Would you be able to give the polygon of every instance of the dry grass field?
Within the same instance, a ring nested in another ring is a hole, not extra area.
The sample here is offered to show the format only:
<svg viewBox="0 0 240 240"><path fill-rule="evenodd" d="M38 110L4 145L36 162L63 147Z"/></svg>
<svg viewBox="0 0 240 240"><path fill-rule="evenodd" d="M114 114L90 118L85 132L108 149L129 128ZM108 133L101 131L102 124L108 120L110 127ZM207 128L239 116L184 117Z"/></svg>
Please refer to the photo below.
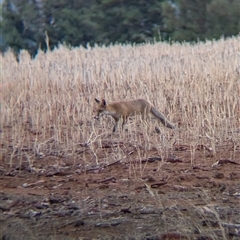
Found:
<svg viewBox="0 0 240 240"><path fill-rule="evenodd" d="M1 105L0 206L1 239L173 239L240 239L240 168L240 37L234 37L226 40L212 41L193 45L160 43L151 44L102 47L69 49L62 46L52 52L40 53L32 60L26 51L21 52L18 63L11 51L1 57ZM98 121L94 119L95 98L104 98L107 102L138 98L144 98L149 101L171 121L179 127L173 130L165 128L154 117L147 123L142 122L140 117L131 117L123 130L119 127L116 133L112 133L114 121L108 116L104 116Z"/></svg>

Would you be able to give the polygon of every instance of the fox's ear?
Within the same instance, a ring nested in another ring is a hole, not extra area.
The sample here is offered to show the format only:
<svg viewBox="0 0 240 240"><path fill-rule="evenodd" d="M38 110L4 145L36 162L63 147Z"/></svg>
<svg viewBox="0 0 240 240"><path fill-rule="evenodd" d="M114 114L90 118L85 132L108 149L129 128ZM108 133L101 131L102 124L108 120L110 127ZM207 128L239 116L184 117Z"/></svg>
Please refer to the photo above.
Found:
<svg viewBox="0 0 240 240"><path fill-rule="evenodd" d="M101 102L99 100L95 98L95 100L98 104L99 103Z"/></svg>
<svg viewBox="0 0 240 240"><path fill-rule="evenodd" d="M105 106L106 106L106 102L104 98L102 101L102 105Z"/></svg>

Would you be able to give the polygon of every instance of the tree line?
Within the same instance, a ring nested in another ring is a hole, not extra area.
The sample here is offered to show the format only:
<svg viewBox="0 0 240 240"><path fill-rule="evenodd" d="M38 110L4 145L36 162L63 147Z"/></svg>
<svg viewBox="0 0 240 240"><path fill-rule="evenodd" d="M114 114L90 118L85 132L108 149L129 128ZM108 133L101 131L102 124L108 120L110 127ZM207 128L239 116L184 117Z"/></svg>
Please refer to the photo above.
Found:
<svg viewBox="0 0 240 240"><path fill-rule="evenodd" d="M65 44L69 46L92 46L95 44L102 45L107 45L117 43L132 43L136 44L145 42L158 41L188 41L193 42L208 39L217 39L223 36L226 37L239 34L240 30L240 5L239 0L131 0L27 0L4 0L2 7L2 14L0 25L2 36L1 50L4 51L10 47L17 53L22 49L27 49L33 57L39 49L45 50L49 48L53 49L60 44ZM45 41L47 36L50 41Z"/></svg>

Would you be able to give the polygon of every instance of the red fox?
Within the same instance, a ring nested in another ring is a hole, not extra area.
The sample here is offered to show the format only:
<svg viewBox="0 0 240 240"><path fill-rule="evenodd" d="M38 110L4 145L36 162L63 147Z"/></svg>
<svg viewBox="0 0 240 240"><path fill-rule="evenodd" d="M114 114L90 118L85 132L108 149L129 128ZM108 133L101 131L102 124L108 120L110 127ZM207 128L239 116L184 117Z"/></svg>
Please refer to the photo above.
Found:
<svg viewBox="0 0 240 240"><path fill-rule="evenodd" d="M95 100L97 103L97 114L94 119L99 119L100 116L105 115L109 115L113 117L115 121L115 126L114 124L113 132L115 132L119 121L121 117L123 118L122 127L123 127L127 120L129 116L134 116L132 115L140 114L141 115L143 120L147 120L150 114L150 112L163 123L163 125L169 128L174 129L175 125L172 123L161 113L153 106L147 101L143 99L130 100L126 101L120 101L114 102L107 104L105 100L104 99L101 101L95 98Z"/></svg>

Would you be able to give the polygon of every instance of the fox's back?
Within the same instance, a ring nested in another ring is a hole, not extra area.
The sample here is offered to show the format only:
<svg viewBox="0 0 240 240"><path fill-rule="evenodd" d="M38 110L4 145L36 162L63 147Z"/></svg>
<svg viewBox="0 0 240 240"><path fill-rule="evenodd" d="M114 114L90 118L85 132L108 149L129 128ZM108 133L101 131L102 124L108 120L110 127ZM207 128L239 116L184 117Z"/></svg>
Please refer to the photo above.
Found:
<svg viewBox="0 0 240 240"><path fill-rule="evenodd" d="M113 102L108 105L110 111L111 110L115 110L119 115L130 116L128 115L138 114L145 113L143 112L147 109L146 108L150 107L150 103L148 102L144 99L133 99L135 100L130 100Z"/></svg>

